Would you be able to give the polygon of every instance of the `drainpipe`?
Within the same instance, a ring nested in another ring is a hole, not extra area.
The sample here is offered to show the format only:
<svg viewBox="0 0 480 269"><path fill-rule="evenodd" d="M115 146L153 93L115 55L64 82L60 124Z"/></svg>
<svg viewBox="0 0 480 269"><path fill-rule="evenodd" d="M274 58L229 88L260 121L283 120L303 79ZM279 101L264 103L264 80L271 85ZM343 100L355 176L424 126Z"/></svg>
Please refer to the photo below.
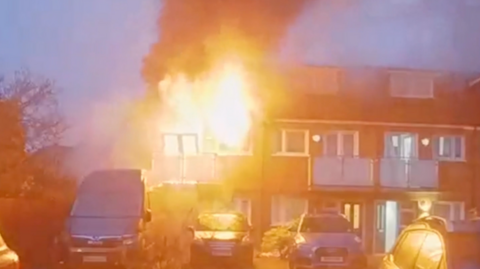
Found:
<svg viewBox="0 0 480 269"><path fill-rule="evenodd" d="M471 197L471 204L472 208L477 208L477 196L476 192L478 176L477 175L477 166L479 162L479 160L477 152L478 146L480 146L478 142L479 137L478 136L478 127L475 127L473 135L474 147L474 157L472 163L470 164L473 170L473 179L471 183L472 190Z"/></svg>

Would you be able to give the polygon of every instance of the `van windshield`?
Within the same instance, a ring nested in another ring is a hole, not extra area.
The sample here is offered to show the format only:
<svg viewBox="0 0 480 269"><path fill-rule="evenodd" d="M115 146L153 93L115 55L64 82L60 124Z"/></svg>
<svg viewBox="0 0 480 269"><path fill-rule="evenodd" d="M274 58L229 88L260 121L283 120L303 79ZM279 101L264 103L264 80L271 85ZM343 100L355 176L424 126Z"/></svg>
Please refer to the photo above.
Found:
<svg viewBox="0 0 480 269"><path fill-rule="evenodd" d="M132 193L120 192L93 192L91 193L85 192L79 194L72 209L71 216L76 217L137 217L141 216L143 200L140 195L132 196Z"/></svg>
<svg viewBox="0 0 480 269"><path fill-rule="evenodd" d="M309 233L346 233L352 231L352 227L350 222L346 219L340 216L321 216L317 217L308 217L304 218L300 228L300 232Z"/></svg>

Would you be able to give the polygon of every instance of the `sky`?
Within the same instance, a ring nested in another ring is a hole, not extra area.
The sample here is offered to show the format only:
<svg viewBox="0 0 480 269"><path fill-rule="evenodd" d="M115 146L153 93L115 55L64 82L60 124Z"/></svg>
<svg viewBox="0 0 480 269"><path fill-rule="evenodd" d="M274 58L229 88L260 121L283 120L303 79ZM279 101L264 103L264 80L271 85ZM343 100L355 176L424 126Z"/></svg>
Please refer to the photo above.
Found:
<svg viewBox="0 0 480 269"><path fill-rule="evenodd" d="M283 41L282 56L288 59L320 65L347 66L371 66L453 71L470 73L480 71L480 0L331 0L314 0L289 28L288 32Z"/></svg>
<svg viewBox="0 0 480 269"><path fill-rule="evenodd" d="M56 80L58 85L62 89L61 106L72 128L66 140L75 142L83 139L90 130L110 129L110 125L118 119L117 112L128 99L139 95L145 90L140 74L142 57L148 52L149 46L157 40L156 20L162 0L0 0L0 73L8 73L25 66L34 72ZM310 63L332 65L384 66L463 71L480 71L480 0L314 0L311 6L307 7L290 26L282 44L281 55Z"/></svg>
<svg viewBox="0 0 480 269"><path fill-rule="evenodd" d="M71 129L65 143L75 143L81 140L85 133L98 128L94 126L109 124L115 114L115 105L124 104L126 100L140 95L145 89L140 74L142 57L148 52L150 45L157 40L156 18L160 7L159 0L0 0L0 73L8 74L19 68L28 68L33 72L55 80L61 91L60 102L62 110L66 115Z"/></svg>

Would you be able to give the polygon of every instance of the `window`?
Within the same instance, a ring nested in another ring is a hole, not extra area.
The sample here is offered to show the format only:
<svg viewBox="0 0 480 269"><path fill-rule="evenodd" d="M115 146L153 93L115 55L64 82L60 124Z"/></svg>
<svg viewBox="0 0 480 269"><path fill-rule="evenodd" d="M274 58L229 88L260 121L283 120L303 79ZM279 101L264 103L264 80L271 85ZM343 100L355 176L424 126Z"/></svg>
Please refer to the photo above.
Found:
<svg viewBox="0 0 480 269"><path fill-rule="evenodd" d="M171 134L167 134L163 136L163 153L166 155L179 155L180 153L180 145L178 135Z"/></svg>
<svg viewBox="0 0 480 269"><path fill-rule="evenodd" d="M454 221L463 220L465 217L464 203L462 202L457 202L435 201L432 206L432 214L443 218L447 220Z"/></svg>
<svg viewBox="0 0 480 269"><path fill-rule="evenodd" d="M437 269L439 265L443 255L443 243L441 237L437 234L433 232L427 232L427 235L420 250L416 261L415 268L432 269Z"/></svg>
<svg viewBox="0 0 480 269"><path fill-rule="evenodd" d="M196 155L198 152L198 140L196 134L163 134L163 154L168 155L179 155L183 154L188 155Z"/></svg>
<svg viewBox="0 0 480 269"><path fill-rule="evenodd" d="M392 97L409 98L434 98L434 79L432 75L424 74L417 74L406 72L392 72L390 75L390 93Z"/></svg>
<svg viewBox="0 0 480 269"><path fill-rule="evenodd" d="M347 157L357 156L359 149L358 132L334 132L328 134L324 136L324 155L329 156L349 156Z"/></svg>
<svg viewBox="0 0 480 269"><path fill-rule="evenodd" d="M278 195L272 197L271 204L271 224L274 225L285 224L299 217L304 213L306 213L307 209L308 201L305 199L300 198Z"/></svg>
<svg viewBox="0 0 480 269"><path fill-rule="evenodd" d="M440 136L434 138L433 143L433 155L436 159L450 161L460 161L464 160L465 156L465 152L464 137L460 136Z"/></svg>
<svg viewBox="0 0 480 269"><path fill-rule="evenodd" d="M237 145L229 145L216 140L214 137L208 135L204 137L203 142L202 151L206 153L211 153L225 155L238 155L251 154L252 150L252 142L251 135L248 135L244 142Z"/></svg>
<svg viewBox="0 0 480 269"><path fill-rule="evenodd" d="M308 154L308 141L309 143L308 134L308 130L281 130L275 134L274 141L275 144L273 145L275 153L280 154L304 155Z"/></svg>
<svg viewBox="0 0 480 269"><path fill-rule="evenodd" d="M385 157L390 158L404 158L406 159L415 158L418 156L417 135L412 133L387 133L385 137Z"/></svg>
<svg viewBox="0 0 480 269"><path fill-rule="evenodd" d="M419 252L426 237L427 233L424 231L418 230L420 231L412 231L406 233L397 240L397 244L393 250L393 257L395 265L399 268L414 268L416 257Z"/></svg>
<svg viewBox="0 0 480 269"><path fill-rule="evenodd" d="M338 92L340 87L340 73L339 69L331 68L311 67L308 71L311 84L309 86L310 92L317 94L333 94Z"/></svg>

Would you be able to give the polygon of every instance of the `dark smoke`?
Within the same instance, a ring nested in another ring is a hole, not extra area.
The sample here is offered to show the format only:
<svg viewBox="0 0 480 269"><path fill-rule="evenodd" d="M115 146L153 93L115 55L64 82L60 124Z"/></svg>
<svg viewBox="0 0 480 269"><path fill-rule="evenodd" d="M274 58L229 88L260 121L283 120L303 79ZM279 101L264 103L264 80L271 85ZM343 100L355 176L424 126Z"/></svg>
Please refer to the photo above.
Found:
<svg viewBox="0 0 480 269"><path fill-rule="evenodd" d="M165 0L159 14L158 25L160 40L153 45L149 54L144 58L143 76L148 85L155 85L164 77L165 73L179 71L192 75L205 70L208 66L218 48L209 46L209 42L214 44L217 36L221 36L225 32L231 33L236 32L231 36L221 38L224 43L226 39L242 39L261 54L268 52L276 47L280 39L285 32L290 22L294 20L308 0Z"/></svg>

